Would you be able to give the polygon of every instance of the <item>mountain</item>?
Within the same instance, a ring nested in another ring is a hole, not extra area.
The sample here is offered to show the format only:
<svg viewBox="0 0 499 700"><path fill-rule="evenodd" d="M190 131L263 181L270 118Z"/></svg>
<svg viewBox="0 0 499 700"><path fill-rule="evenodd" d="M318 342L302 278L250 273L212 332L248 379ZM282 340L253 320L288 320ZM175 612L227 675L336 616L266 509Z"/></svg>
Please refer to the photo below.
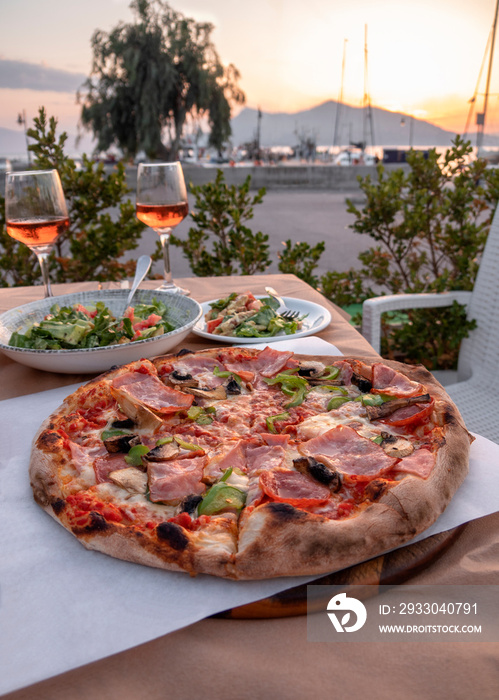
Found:
<svg viewBox="0 0 499 700"><path fill-rule="evenodd" d="M280 113L262 112L260 128L260 142L263 147L275 145L284 146L295 146L299 141L297 134L315 137L317 145L333 146L336 115L338 105L336 101L330 100L310 109L294 113ZM409 146L412 129L412 145L417 146L448 146L455 136L455 132L447 131L426 121L414 118L401 113L392 112L372 106L372 117L374 136L374 146ZM338 131L338 145L348 145L349 141L358 142L363 139L363 131L364 109L341 104ZM237 145L252 141L256 135L258 111L250 108L244 108L231 122L233 143ZM484 141L485 145L499 145L499 137L486 135ZM367 146L372 145L369 128L367 128ZM400 124L404 119L405 125Z"/></svg>

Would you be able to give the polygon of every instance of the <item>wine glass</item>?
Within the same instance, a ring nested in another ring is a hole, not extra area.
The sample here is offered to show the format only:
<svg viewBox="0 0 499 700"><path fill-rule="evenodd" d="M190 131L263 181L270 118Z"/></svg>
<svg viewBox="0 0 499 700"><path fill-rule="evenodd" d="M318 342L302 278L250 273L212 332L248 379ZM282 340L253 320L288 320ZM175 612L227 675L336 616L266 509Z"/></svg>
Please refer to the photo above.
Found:
<svg viewBox="0 0 499 700"><path fill-rule="evenodd" d="M8 172L6 179L6 198L5 205L7 234L28 246L37 255L45 288L45 297L52 297L49 276L49 266L48 259L57 238L69 228L69 218L60 178L57 170L40 171Z"/></svg>
<svg viewBox="0 0 499 700"><path fill-rule="evenodd" d="M137 218L151 228L159 235L163 252L164 266L164 280L159 290L188 295L190 292L180 287L174 283L172 276L169 253L169 243L172 229L180 223L188 214L188 204L187 193L182 168L180 162L153 164L139 164L137 175L136 208Z"/></svg>

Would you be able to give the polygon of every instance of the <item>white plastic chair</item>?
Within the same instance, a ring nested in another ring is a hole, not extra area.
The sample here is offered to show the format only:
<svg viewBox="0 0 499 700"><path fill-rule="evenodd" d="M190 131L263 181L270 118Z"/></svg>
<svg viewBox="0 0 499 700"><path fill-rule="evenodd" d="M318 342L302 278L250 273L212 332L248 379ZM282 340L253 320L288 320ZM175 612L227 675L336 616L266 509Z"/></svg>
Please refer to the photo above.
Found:
<svg viewBox="0 0 499 700"><path fill-rule="evenodd" d="M458 362L457 383L445 387L448 393L456 403L469 430L482 435L499 444L499 206L495 213L472 293L456 291L440 294L401 294L372 298L363 303L363 316L362 333L376 351L380 351L381 314L387 311L421 308L429 308L450 306L456 300L467 307L467 318L476 320L477 326L461 344Z"/></svg>

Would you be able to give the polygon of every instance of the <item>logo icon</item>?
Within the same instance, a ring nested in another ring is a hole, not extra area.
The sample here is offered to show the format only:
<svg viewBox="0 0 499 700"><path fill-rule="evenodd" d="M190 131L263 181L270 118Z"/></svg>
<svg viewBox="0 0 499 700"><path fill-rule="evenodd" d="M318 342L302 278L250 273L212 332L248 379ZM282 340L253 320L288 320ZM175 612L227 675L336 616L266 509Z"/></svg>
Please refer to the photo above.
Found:
<svg viewBox="0 0 499 700"><path fill-rule="evenodd" d="M355 598L347 597L346 593L340 593L331 598L327 606L328 616L337 632L353 632L362 628L366 621L367 616L367 612L363 603ZM353 624L348 625L351 619L351 612L355 613L355 618ZM337 616L341 614L341 619Z"/></svg>

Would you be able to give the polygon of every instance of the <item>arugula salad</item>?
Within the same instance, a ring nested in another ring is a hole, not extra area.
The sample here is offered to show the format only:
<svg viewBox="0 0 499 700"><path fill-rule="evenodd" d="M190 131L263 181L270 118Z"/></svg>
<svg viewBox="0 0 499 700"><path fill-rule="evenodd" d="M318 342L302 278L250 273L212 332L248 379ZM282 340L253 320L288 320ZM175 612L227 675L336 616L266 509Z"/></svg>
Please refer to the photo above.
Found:
<svg viewBox="0 0 499 700"><path fill-rule="evenodd" d="M216 335L235 337L270 337L282 332L289 336L301 329L304 316L291 320L283 317L276 313L279 303L272 297L257 299L250 291L240 295L234 292L228 296L210 304L211 309L205 316L206 328L207 332Z"/></svg>
<svg viewBox="0 0 499 700"><path fill-rule="evenodd" d="M76 304L70 307L61 307L56 303L51 307L50 312L42 321L35 323L23 333L13 332L8 344L14 347L47 350L92 348L132 342L160 335L172 331L175 327L168 319L168 309L164 303L153 298L150 303L142 303L132 307L128 307L122 317L116 318L105 304L101 302L86 306Z"/></svg>

